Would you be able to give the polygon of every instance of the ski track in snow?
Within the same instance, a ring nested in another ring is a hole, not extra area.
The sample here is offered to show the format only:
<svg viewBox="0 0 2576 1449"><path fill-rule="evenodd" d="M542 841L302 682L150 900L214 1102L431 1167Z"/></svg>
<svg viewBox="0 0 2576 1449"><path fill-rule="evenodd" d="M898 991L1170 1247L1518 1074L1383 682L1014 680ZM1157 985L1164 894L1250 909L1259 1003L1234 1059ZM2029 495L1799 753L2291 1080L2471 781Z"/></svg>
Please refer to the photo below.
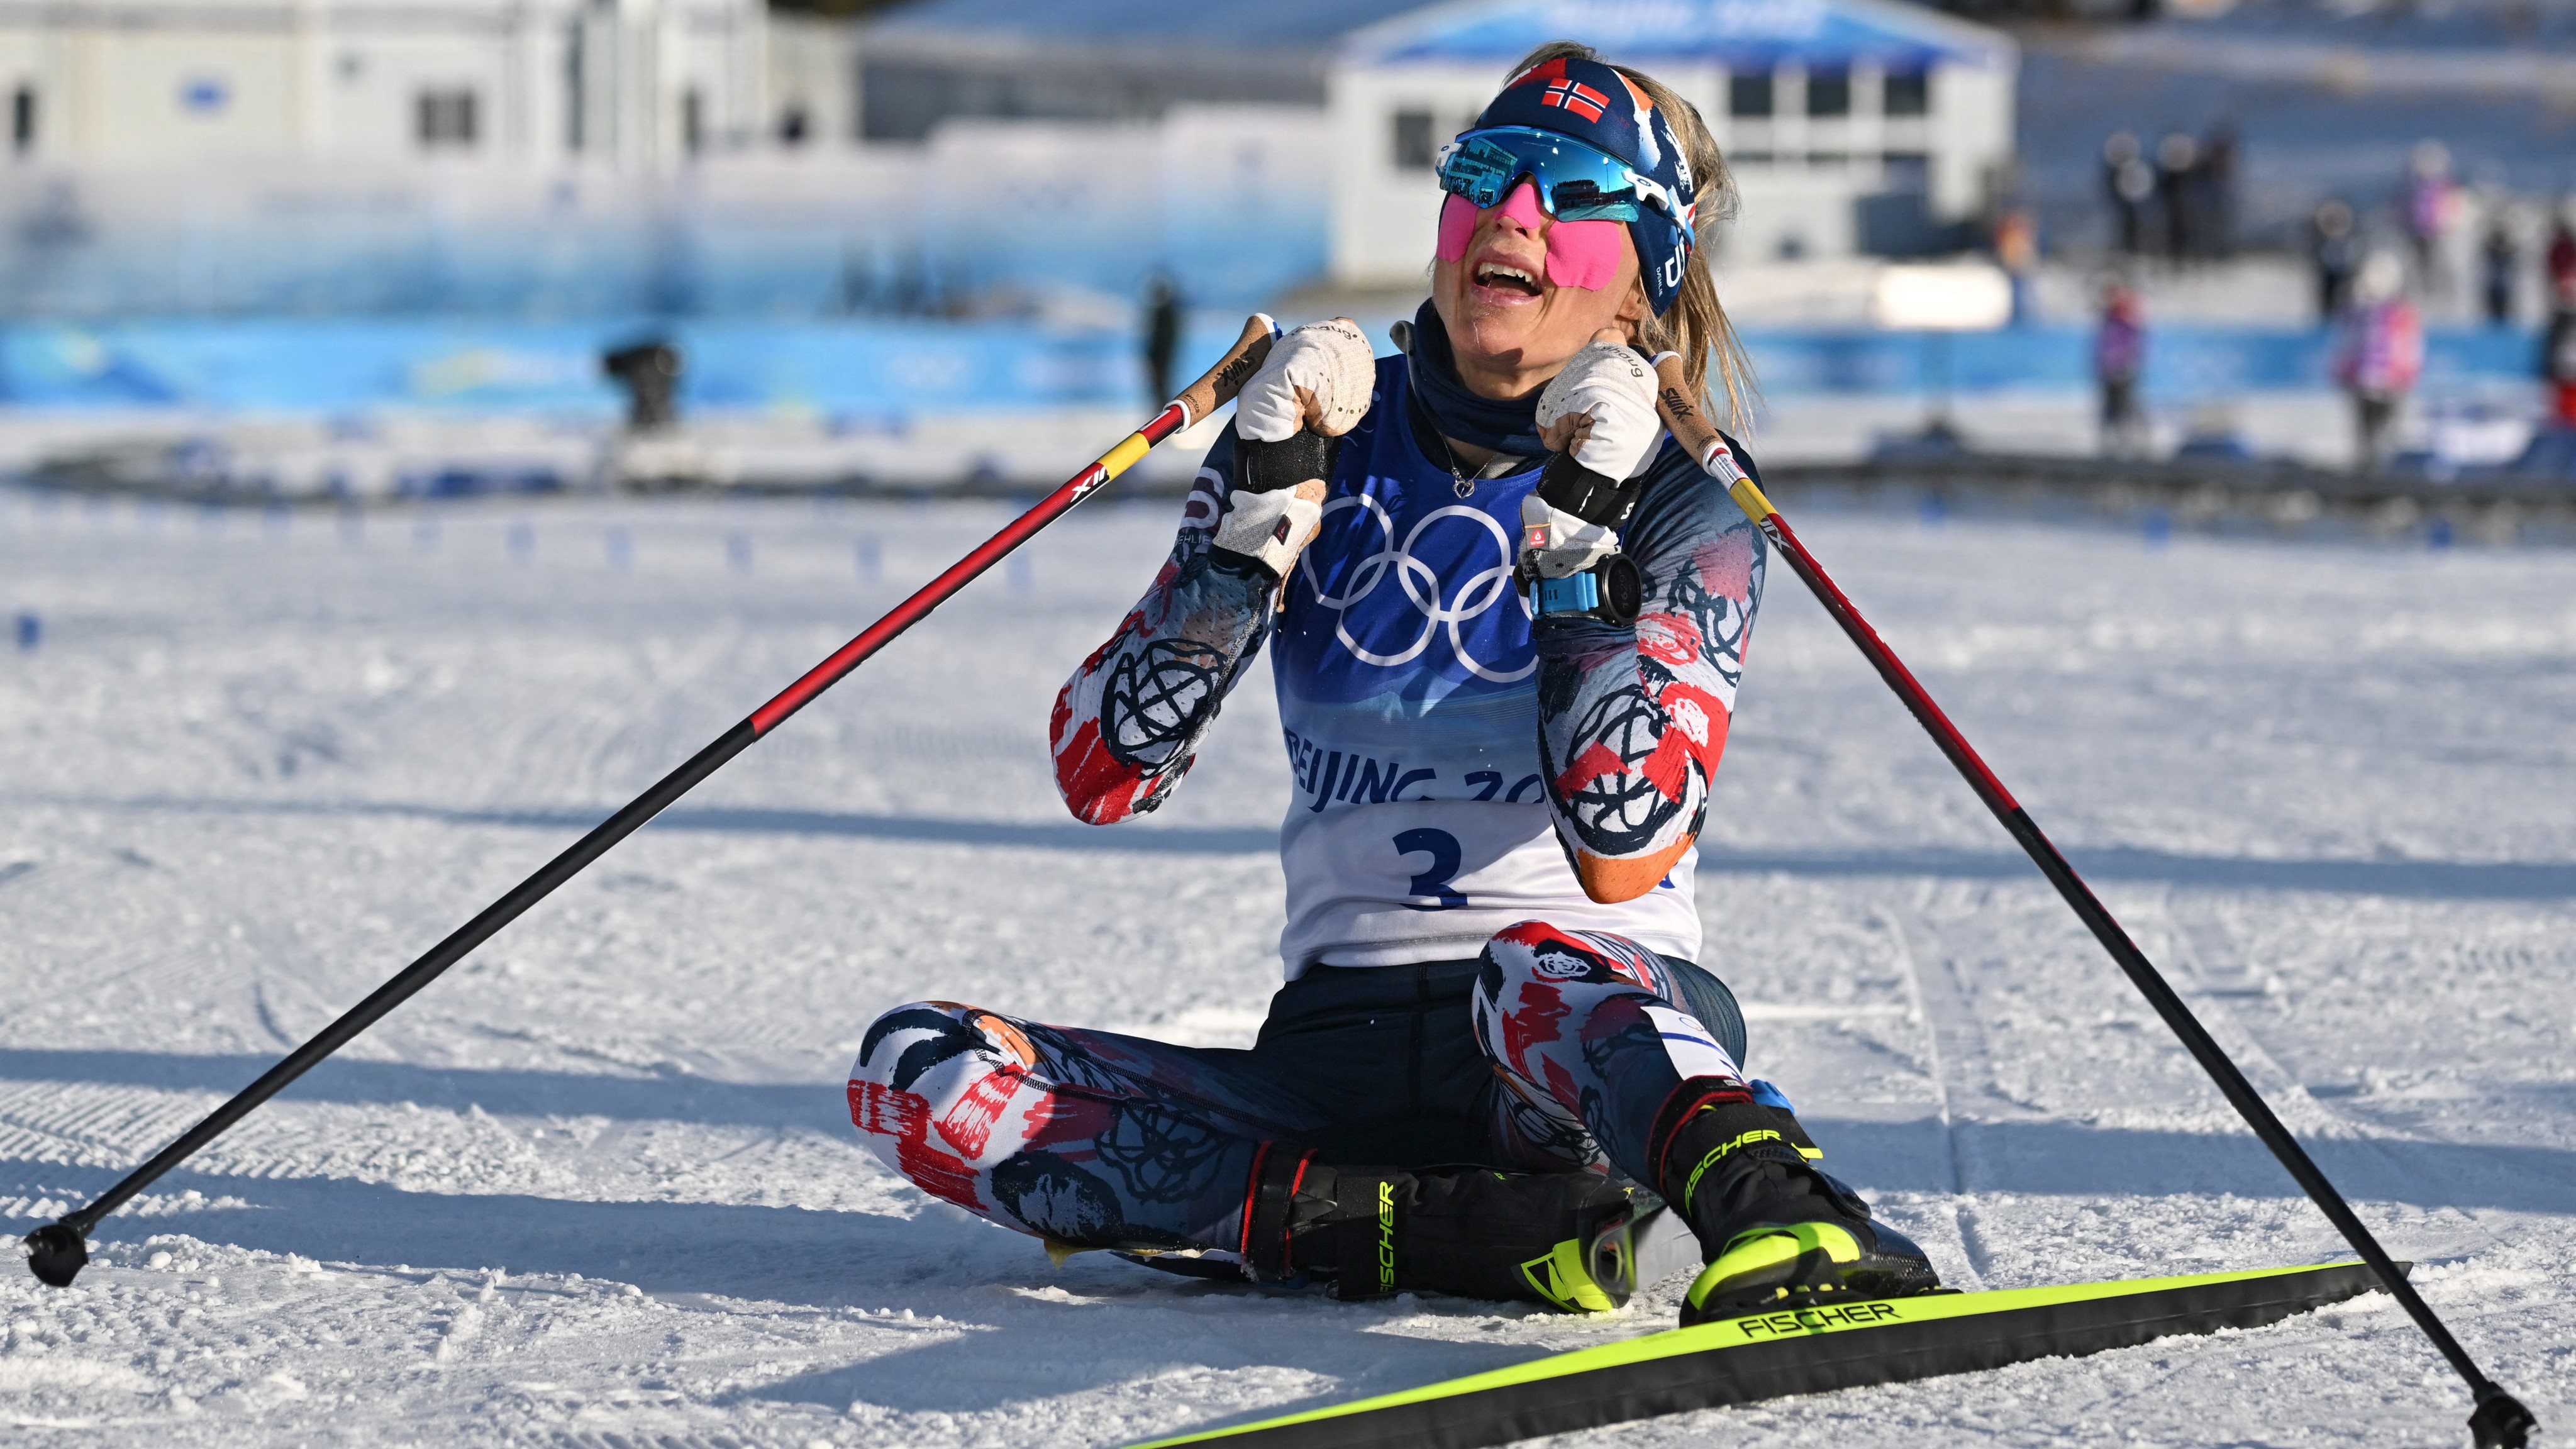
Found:
<svg viewBox="0 0 2576 1449"><path fill-rule="evenodd" d="M1275 823L1287 795L1263 665L1162 817L1102 832L1063 817L1046 777L1045 719L1056 685L1142 589L1170 536L1167 505L1106 504L1069 518L437 983L102 1227L96 1264L67 1292L0 1273L0 1425L25 1444L1102 1445L1403 1387L1669 1324L1677 1281L1600 1320L1430 1298L1355 1306L1180 1283L1092 1254L1055 1270L1036 1245L924 1198L856 1144L839 1084L861 1028L884 1006L926 995L1215 1045L1247 1042L1277 977ZM1004 520L997 506L545 502L329 519L0 498L0 608L43 618L42 646L0 661L0 1212L14 1235L83 1201ZM1799 520L1821 554L2315 1152L2487 1369L2564 1432L2576 1350L2576 555L2182 539L2160 552L2107 529L1820 510ZM1784 569L1774 569L1699 877L1712 965L1749 1004L1752 1067L1792 1093L1836 1165L1968 1287L2321 1261L2341 1245ZM2274 1327L1961 1377L1667 1418L1570 1437L1598 1443L2457 1442L2466 1396L2389 1299L2376 1295Z"/></svg>

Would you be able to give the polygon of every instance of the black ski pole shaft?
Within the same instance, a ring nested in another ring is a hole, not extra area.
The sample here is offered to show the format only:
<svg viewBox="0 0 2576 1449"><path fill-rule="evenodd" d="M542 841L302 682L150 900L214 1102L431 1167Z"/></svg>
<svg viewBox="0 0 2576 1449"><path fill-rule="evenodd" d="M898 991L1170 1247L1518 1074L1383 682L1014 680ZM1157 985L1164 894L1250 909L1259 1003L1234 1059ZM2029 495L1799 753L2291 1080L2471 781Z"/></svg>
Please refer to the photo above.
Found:
<svg viewBox="0 0 2576 1449"><path fill-rule="evenodd" d="M577 841L385 983L83 1209L30 1236L31 1246L44 1237L60 1243L62 1231L85 1237L97 1223L363 1031L715 771L759 737L745 719ZM41 1245L31 1258L49 1283Z"/></svg>
<svg viewBox="0 0 2576 1449"><path fill-rule="evenodd" d="M99 1222L366 1029L677 800L1014 549L1145 456L1154 445L1229 402L1266 354L1277 329L1266 315L1255 314L1224 358L1151 420L1005 527L425 953L91 1203L28 1235L25 1244L32 1271L47 1284L66 1287L88 1261L86 1238Z"/></svg>
<svg viewBox="0 0 2576 1449"><path fill-rule="evenodd" d="M1691 401L1677 357L1659 361L1661 410L1668 427L1752 520L1911 712L1979 797L2062 896L2261 1140L2350 1244L2472 1391L2475 1407L2470 1423L2479 1446L2522 1446L2538 1424L2526 1407L2485 1375L2249 1081L1908 669L1833 581L1733 456L1732 451Z"/></svg>

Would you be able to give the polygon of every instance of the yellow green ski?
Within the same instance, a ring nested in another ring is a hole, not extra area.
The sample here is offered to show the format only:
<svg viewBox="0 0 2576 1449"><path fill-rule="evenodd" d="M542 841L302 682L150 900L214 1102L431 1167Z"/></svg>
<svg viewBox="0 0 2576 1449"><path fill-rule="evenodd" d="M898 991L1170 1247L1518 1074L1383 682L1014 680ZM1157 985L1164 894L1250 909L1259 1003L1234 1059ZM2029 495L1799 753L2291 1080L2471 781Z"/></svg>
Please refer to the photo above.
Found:
<svg viewBox="0 0 2576 1449"><path fill-rule="evenodd" d="M2374 1290L2378 1280L2363 1263L2336 1264L1855 1302L1758 1314L1540 1358L1529 1363L1354 1402L1158 1440L1134 1449L1214 1443L1328 1449L1409 1446L1467 1449L1677 1412L1991 1368L2038 1358L2092 1354L2172 1335L2261 1326Z"/></svg>

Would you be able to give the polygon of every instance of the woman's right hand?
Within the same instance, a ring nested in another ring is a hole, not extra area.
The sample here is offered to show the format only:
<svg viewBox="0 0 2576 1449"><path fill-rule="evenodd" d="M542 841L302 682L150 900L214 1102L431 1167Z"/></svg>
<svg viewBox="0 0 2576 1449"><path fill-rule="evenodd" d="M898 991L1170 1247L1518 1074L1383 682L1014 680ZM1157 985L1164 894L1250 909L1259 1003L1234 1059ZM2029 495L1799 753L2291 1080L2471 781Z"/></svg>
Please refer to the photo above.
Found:
<svg viewBox="0 0 2576 1449"><path fill-rule="evenodd" d="M1235 421L1237 464L1235 483L1212 541L1217 551L1251 561L1272 579L1283 579L1318 529L1321 507L1337 462L1341 438L1368 412L1375 385L1375 359L1365 336L1351 318L1337 318L1297 328L1280 338L1239 394Z"/></svg>

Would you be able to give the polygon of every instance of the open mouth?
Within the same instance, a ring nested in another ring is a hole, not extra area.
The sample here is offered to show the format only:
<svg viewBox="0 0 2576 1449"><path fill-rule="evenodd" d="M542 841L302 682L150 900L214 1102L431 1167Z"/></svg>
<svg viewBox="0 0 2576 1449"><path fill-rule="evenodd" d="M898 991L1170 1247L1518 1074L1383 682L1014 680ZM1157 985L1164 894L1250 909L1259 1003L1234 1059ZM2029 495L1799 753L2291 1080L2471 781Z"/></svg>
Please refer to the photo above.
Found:
<svg viewBox="0 0 2576 1449"><path fill-rule="evenodd" d="M1532 273L1519 267L1495 261L1487 261L1478 266L1474 275L1474 282L1481 287L1532 297L1541 295L1540 285Z"/></svg>

